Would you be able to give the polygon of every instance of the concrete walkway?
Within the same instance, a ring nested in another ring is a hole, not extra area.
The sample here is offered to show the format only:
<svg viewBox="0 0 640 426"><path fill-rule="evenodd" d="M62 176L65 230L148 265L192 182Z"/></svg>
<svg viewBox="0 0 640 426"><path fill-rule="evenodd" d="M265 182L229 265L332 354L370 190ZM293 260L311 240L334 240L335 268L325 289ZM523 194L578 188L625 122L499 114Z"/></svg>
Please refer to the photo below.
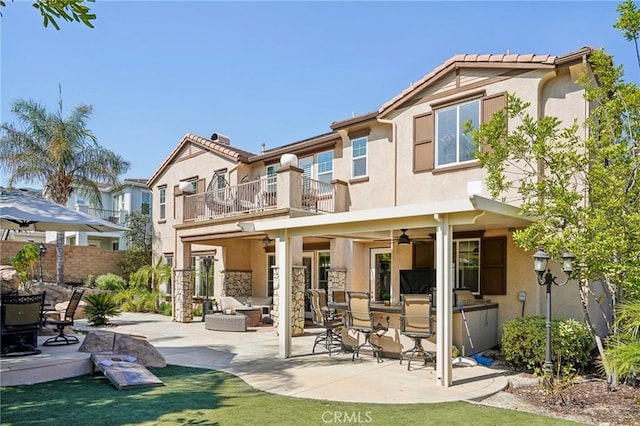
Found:
<svg viewBox="0 0 640 426"><path fill-rule="evenodd" d="M467 367L453 367L453 386L444 388L437 385L435 372L431 363L424 367L420 361L413 363L411 371L407 371L406 362L401 366L398 360L388 359L378 364L370 354L363 353L352 363L351 353L338 353L331 356L320 351L319 345L315 356L311 351L316 333L321 333L320 329L307 329L304 336L292 338L292 358L284 359L278 358L278 339L273 327L265 325L249 329L248 333L207 331L199 318L190 323L175 323L168 317L156 314L124 313L120 317L112 318L114 332L143 336L161 352L169 364L220 370L236 375L255 388L268 392L288 396L337 401L383 403L427 403L466 400L479 400L504 389L509 383L504 371L481 366ZM78 356L77 345L54 348L59 354L73 352ZM29 357L21 357L20 361L45 356L50 347L41 347L43 354ZM13 360L4 358L2 362L2 370L11 369ZM84 319L75 323L82 328Z"/></svg>

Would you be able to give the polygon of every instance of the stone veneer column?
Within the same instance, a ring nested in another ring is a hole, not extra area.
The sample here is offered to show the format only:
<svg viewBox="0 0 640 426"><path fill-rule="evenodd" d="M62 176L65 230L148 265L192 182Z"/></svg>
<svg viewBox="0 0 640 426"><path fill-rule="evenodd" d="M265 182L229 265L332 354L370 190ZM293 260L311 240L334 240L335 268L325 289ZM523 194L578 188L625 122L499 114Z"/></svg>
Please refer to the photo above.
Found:
<svg viewBox="0 0 640 426"><path fill-rule="evenodd" d="M222 278L222 294L219 296L248 296L252 295L252 271L248 270L226 270L221 272Z"/></svg>
<svg viewBox="0 0 640 426"><path fill-rule="evenodd" d="M328 272L328 301L333 303L333 291L346 291L346 281L347 269L330 268Z"/></svg>
<svg viewBox="0 0 640 426"><path fill-rule="evenodd" d="M291 317L292 337L303 335L305 319L304 315L305 303L305 276L306 268L303 266L292 266L292 286ZM277 267L273 267L274 286L273 311L274 327L276 331L278 330L280 297L279 294L279 272Z"/></svg>
<svg viewBox="0 0 640 426"><path fill-rule="evenodd" d="M195 285L193 273L192 269L174 270L174 296L175 300L174 309L174 317L175 321L184 323L192 321L193 317L193 300Z"/></svg>

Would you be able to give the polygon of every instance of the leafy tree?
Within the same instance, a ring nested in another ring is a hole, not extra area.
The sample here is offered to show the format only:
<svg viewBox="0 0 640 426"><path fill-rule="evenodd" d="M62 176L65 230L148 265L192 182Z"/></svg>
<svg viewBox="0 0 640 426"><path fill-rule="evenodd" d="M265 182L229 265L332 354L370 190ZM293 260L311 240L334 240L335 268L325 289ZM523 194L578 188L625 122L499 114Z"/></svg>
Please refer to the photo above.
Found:
<svg viewBox="0 0 640 426"><path fill-rule="evenodd" d="M92 21L96 19L96 15L92 13L89 7L85 4L85 0L36 0L32 5L40 12L43 18L43 24L45 28L50 24L58 31L60 28L57 20L61 19L68 22L81 22L90 28L94 28ZM0 7L6 7L5 0L0 0ZM96 0L86 0L86 2L93 2Z"/></svg>
<svg viewBox="0 0 640 426"><path fill-rule="evenodd" d="M152 257L152 245L153 231L151 218L147 215L137 212L130 212L125 219L125 226L129 229L122 234L127 241L127 248L125 251L123 260L117 261L118 266L123 270L125 276L129 276L137 271L142 267L146 265L151 265Z"/></svg>
<svg viewBox="0 0 640 426"><path fill-rule="evenodd" d="M25 284L29 281L29 271L31 275L31 279L33 279L34 273L34 269L39 259L40 254L38 245L34 244L28 244L18 251L12 260L12 264L18 273L22 283Z"/></svg>
<svg viewBox="0 0 640 426"><path fill-rule="evenodd" d="M506 110L495 114L492 120L473 133L474 141L491 148L477 154L481 164L488 172L487 185L493 197L520 196L522 214L540 219L527 228L514 233L514 242L528 251L542 246L554 258L567 248L579 257L573 276L578 282L587 320L591 326L586 306L591 281L598 279L604 284L607 296L614 307L620 297L634 298L640 294L640 157L640 87L624 81L622 67L616 67L605 51L597 51L590 58L594 76L583 74L578 81L585 87L586 98L593 107L586 123L570 123L566 128L557 117L546 116L536 119L528 113L530 105L510 94ZM637 42L639 17L636 13L633 21L623 24ZM635 10L626 2L622 6L623 14ZM582 137L581 125L586 128L588 137Z"/></svg>
<svg viewBox="0 0 640 426"><path fill-rule="evenodd" d="M10 175L7 184L10 188L20 181L43 186L45 197L59 204L66 205L69 197L76 189L98 206L102 206L98 184L117 185L119 176L128 170L130 164L117 154L97 144L95 135L86 127L92 112L92 106L80 105L74 108L68 117L63 117L62 98L60 92L58 112L51 113L34 101L19 99L12 104L12 111L21 125L21 129L16 128L13 124L3 123L0 127L0 168ZM62 285L64 281L64 259L63 254L64 232L58 232L56 241L57 253L57 284Z"/></svg>
<svg viewBox="0 0 640 426"><path fill-rule="evenodd" d="M640 51L638 43L640 36L640 11L632 0L627 0L617 6L617 10L619 17L617 23L613 26L621 31L625 39L634 42L636 54L639 66L640 66Z"/></svg>

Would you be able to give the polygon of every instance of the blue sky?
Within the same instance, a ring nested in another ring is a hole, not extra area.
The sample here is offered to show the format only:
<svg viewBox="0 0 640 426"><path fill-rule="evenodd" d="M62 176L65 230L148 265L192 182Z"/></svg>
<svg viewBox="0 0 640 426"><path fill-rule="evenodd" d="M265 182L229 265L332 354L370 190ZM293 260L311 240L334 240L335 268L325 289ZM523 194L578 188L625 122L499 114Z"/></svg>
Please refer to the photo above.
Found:
<svg viewBox="0 0 640 426"><path fill-rule="evenodd" d="M65 112L81 103L93 105L95 111L89 125L101 145L114 151L131 162L131 169L124 177L149 178L187 132L209 137L214 131L229 135L232 145L258 154L262 142L270 149L330 131L330 123L378 109L386 101L454 55L461 53L525 53L563 55L586 45L606 49L626 71L627 79L639 83L640 75L633 46L615 28L617 1L488 2L470 1L430 2L308 2L116 1L98 0L90 6L97 15L94 30L77 23L61 23L61 31L43 27L41 17L28 1L7 2L1 21L1 122L14 122L9 106L18 98L31 99L53 111L57 109L58 85L61 84ZM0 185L6 184L6 176L0 175Z"/></svg>

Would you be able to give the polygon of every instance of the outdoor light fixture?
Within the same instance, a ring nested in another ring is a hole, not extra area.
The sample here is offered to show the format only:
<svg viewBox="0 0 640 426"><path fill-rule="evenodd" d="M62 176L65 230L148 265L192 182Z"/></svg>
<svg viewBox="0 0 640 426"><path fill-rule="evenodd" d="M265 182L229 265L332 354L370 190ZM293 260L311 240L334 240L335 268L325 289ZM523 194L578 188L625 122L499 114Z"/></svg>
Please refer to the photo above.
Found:
<svg viewBox="0 0 640 426"><path fill-rule="evenodd" d="M202 320L200 321L205 321L205 317L208 313L212 311L212 303L209 299L208 290L208 286L209 270L212 264L213 260L214 260L212 256L206 256L202 258L202 265L205 269L205 299L202 305Z"/></svg>
<svg viewBox="0 0 640 426"><path fill-rule="evenodd" d="M39 258L40 280L40 284L43 284L43 275L42 258L47 252L47 248L44 243L40 243L39 246Z"/></svg>
<svg viewBox="0 0 640 426"><path fill-rule="evenodd" d="M263 245L266 246L272 243L274 240L269 237L270 236L265 236L262 240Z"/></svg>
<svg viewBox="0 0 640 426"><path fill-rule="evenodd" d="M547 388L551 385L553 369L553 364L551 358L551 346L552 342L551 331L551 285L564 286L569 280L573 271L573 263L575 256L566 250L561 256L563 263L563 270L566 275L566 279L561 283L556 281L557 277L554 277L551 272L547 267L550 258L541 248L533 255L534 261L534 270L537 276L537 281L540 286L546 286L546 347L544 369L545 378L543 383Z"/></svg>

